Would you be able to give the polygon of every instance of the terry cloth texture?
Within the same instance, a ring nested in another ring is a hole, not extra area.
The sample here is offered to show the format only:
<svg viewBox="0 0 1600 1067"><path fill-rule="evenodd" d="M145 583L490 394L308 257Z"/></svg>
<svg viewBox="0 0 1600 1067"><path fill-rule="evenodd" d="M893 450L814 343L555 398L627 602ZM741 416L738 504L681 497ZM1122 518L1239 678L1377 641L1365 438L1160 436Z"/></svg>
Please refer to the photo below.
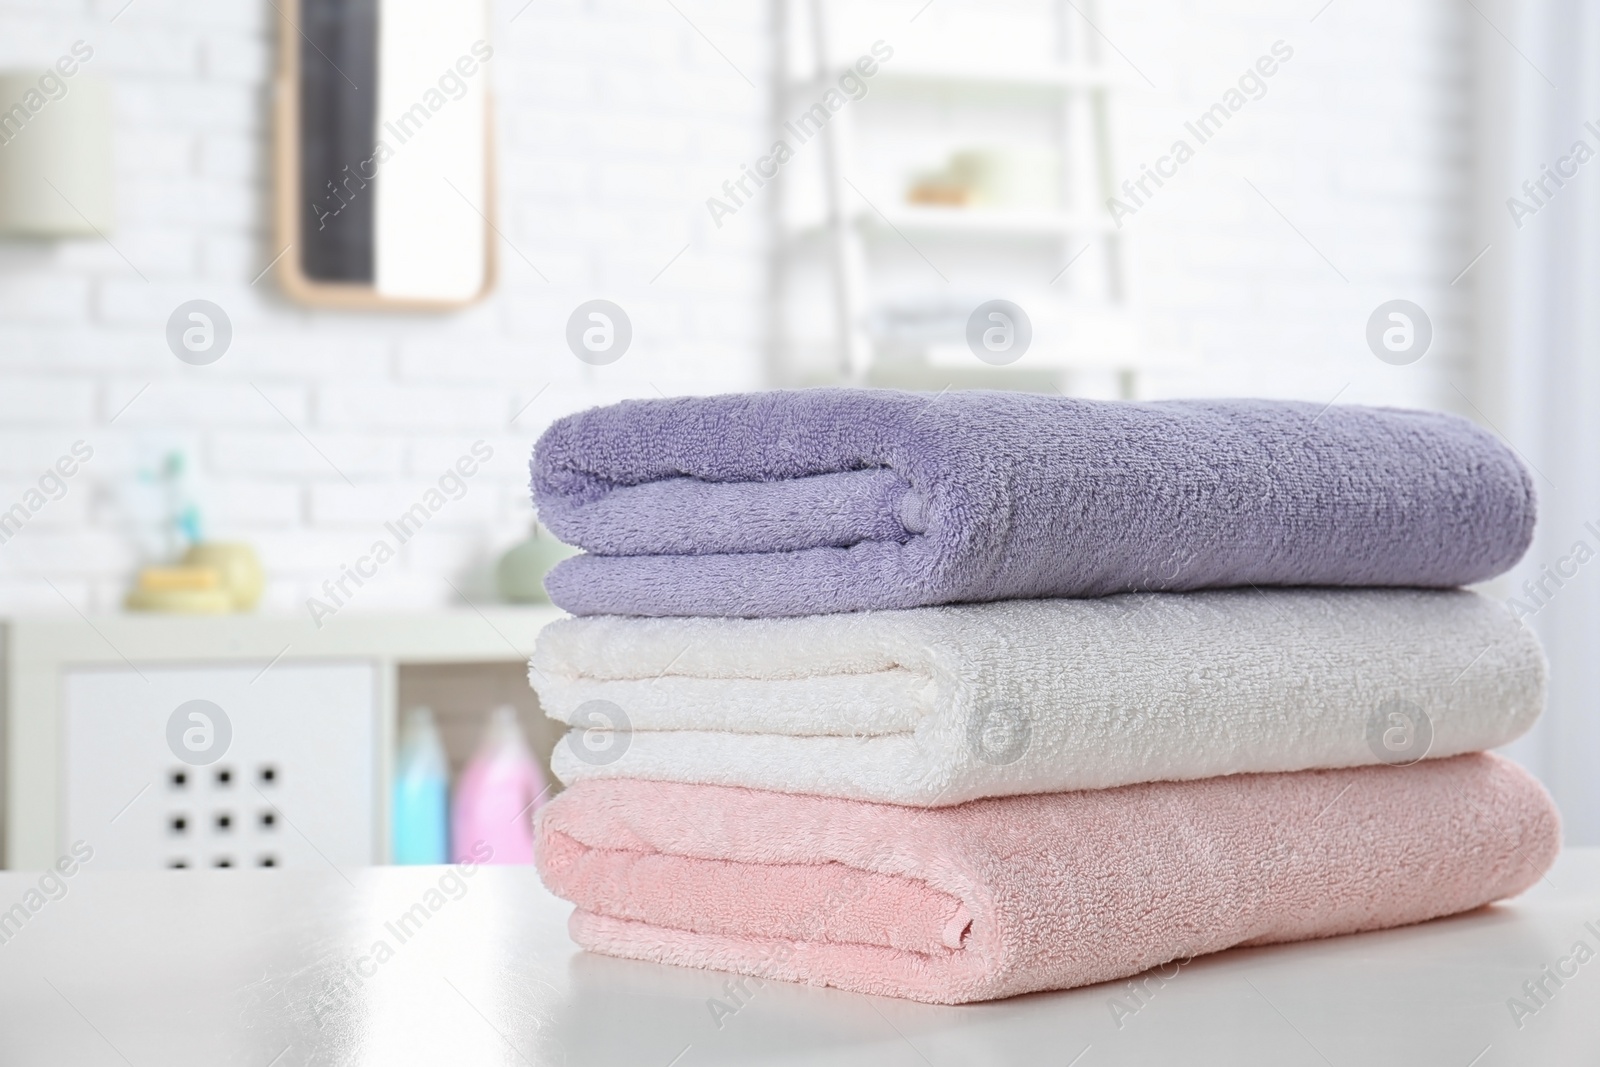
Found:
<svg viewBox="0 0 1600 1067"><path fill-rule="evenodd" d="M579 946L602 953L943 1003L959 1003L1101 982L1231 946L1285 942L1402 925L1471 909L1523 891L1549 867L1559 848L1559 818L1547 794L1531 776L1502 757L1480 754L1413 765L1258 775L983 800L952 808L922 809L722 787L617 780L580 783L548 804L538 816L538 867L548 888L577 905L568 928Z"/></svg>
<svg viewBox="0 0 1600 1067"><path fill-rule="evenodd" d="M1256 400L1196 400L1129 404L991 391L915 394L883 390L817 389L626 402L561 418L541 437L532 458L532 492L541 520L561 539L588 551L559 564L546 580L553 601L574 614L788 616L1014 598L1273 585L1453 587L1487 579L1512 567L1530 542L1536 512L1532 481L1514 454L1464 419L1442 413Z"/></svg>
<svg viewBox="0 0 1600 1067"><path fill-rule="evenodd" d="M1138 782L1446 757L1505 744L1530 727L1544 705L1545 665L1537 640L1499 604L1466 591L1273 589L1125 595L1091 600L1031 600L790 619L580 617L551 624L539 636L529 676L548 715L579 728L554 750L553 768L562 781L622 777L729 785L921 806L951 805L979 797L1116 786Z"/></svg>

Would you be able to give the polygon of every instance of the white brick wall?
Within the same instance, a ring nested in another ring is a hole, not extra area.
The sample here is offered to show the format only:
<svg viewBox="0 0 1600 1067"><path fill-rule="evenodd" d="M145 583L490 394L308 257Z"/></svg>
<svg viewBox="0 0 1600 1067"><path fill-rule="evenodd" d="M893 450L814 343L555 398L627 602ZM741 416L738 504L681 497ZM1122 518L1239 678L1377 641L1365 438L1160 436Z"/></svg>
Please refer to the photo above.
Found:
<svg viewBox="0 0 1600 1067"><path fill-rule="evenodd" d="M1463 409L1452 383L1471 394L1470 278L1450 284L1479 250L1471 245L1472 146L1470 6L1435 0L1393 5L1346 3L1268 6L1246 0L1206 0L1177 4L1151 0L1102 1L1106 32L1156 86L1152 91L1136 73L1122 112L1118 180L1151 162L1279 39L1295 52L1267 82L1267 94L1246 104L1127 225L1137 258L1136 290L1157 343L1194 354L1192 368L1150 376L1153 395L1261 395ZM1366 320L1378 305L1395 297L1413 300L1428 312L1436 333L1428 356L1412 366L1390 366L1375 359L1365 343Z"/></svg>
<svg viewBox="0 0 1600 1067"><path fill-rule="evenodd" d="M251 281L273 257L268 195L269 84L277 31L272 6L251 0L137 0L110 23L126 0L0 0L0 68L41 68L82 38L96 49L85 70L114 79L118 222L110 241L0 242L0 508L8 507L77 438L91 442L96 456L17 538L0 547L0 611L68 611L57 591L85 611L115 609L138 562L153 550L150 521L127 504L139 478L171 447L187 450L209 535L254 542L271 572L268 605L297 612L319 584L361 553L477 439L495 448L461 500L452 500L359 597L357 610L454 601L447 579L473 596L487 595L493 559L528 530L526 452L542 427L562 412L631 395L747 388L759 383L765 245L721 243L703 222L703 193L765 140L767 97L744 83L669 4L637 0L495 0L493 24L502 206L501 287L487 304L453 315L341 315L304 309L281 300L273 276ZM748 0L677 0L679 8L760 86L768 63L765 8ZM620 302L634 319L635 341L623 361L603 369L579 363L564 346L564 322L576 304L600 295ZM177 304L200 296L223 305L236 329L230 351L212 367L186 367L166 350L163 325ZM651 279L687 244L692 247L653 286Z"/></svg>
<svg viewBox="0 0 1600 1067"><path fill-rule="evenodd" d="M0 0L0 67L42 67L81 37L97 49L86 69L115 79L118 224L110 241L0 242L0 488L2 509L79 437L97 450L69 490L0 551L0 610L67 610L49 582L84 611L113 609L151 538L126 501L139 474L171 447L188 451L211 536L255 542L272 573L268 605L294 611L478 438L496 449L463 500L452 502L359 596L360 608L438 603L486 592L491 561L527 529L526 449L559 413L624 397L748 388L761 383L768 256L763 210L746 211L720 232L710 225L703 199L768 145L769 4L755 0L674 0L693 25L660 0L495 0L493 23L502 208L501 287L487 304L451 316L332 314L288 305L259 273L272 258L265 148L276 14L257 0L137 0L110 23L126 0ZM1293 62L1130 223L1146 325L1157 343L1197 354L1196 367L1150 378L1153 393L1242 393L1453 406L1469 352L1468 283L1448 284L1475 254L1465 230L1470 138L1466 27L1471 10L1442 0L1381 7L1337 0L1311 23L1317 4L1267 13L1253 0L1101 0L1099 25L1156 86L1137 77L1120 113L1118 176L1134 174L1280 37L1296 48ZM1411 368L1379 364L1363 343L1367 314L1390 297L1412 298L1431 312L1438 332L1431 356ZM600 295L621 302L635 322L633 349L617 364L597 369L574 360L562 341L566 317L578 303ZM200 296L223 305L236 327L232 350L212 367L185 367L166 350L162 326L175 305ZM1021 26L1044 13L1044 0L990 2L980 23L962 22L965 0L942 0L910 25L915 3L891 12L915 34L968 25ZM1349 280L1344 282L1245 182L1253 182ZM698 25L759 89L749 87L693 28Z"/></svg>

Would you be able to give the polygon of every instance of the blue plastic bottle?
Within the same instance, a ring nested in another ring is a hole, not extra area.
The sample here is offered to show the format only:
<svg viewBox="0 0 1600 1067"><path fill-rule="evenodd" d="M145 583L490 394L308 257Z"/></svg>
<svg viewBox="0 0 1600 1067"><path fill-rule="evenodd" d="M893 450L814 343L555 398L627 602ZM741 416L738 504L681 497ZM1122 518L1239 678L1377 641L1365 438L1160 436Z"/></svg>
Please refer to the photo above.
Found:
<svg viewBox="0 0 1600 1067"><path fill-rule="evenodd" d="M425 706L408 709L401 725L399 747L395 766L391 818L392 862L399 865L442 864L448 863L449 789L448 764L431 710Z"/></svg>

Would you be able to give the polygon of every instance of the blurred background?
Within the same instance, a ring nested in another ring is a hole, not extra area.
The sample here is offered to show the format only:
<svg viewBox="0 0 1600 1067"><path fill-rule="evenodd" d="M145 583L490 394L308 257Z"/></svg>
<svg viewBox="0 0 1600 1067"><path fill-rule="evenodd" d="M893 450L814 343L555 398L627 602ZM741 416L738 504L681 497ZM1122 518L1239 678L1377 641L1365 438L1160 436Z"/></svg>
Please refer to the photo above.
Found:
<svg viewBox="0 0 1600 1067"><path fill-rule="evenodd" d="M560 414L619 399L826 383L1051 390L1084 397L1262 396L1449 409L1499 433L1534 469L1543 506L1536 544L1515 574L1490 586L1540 632L1553 663L1550 713L1512 749L1557 795L1572 843L1600 844L1595 642L1600 638L1600 426L1594 290L1600 282L1600 13L1575 0L1250 3L1245 0L493 0L0 0L0 619L4 619L5 864L43 867L81 837L118 866L292 865L439 858L450 836L441 821L549 797L544 761L554 740L523 680L528 649L546 620L537 578L562 550L533 526L525 462L539 431Z"/></svg>

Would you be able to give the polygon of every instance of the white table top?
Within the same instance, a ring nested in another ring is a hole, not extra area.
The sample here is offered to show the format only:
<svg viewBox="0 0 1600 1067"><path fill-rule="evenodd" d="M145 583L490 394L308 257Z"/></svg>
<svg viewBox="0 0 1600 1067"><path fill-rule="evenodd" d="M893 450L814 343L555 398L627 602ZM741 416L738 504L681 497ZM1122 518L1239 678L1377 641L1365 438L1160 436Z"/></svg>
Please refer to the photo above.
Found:
<svg viewBox="0 0 1600 1067"><path fill-rule="evenodd" d="M1191 962L1133 1014L1112 1012L1120 983L965 1007L939 1007L769 981L718 1027L708 1005L730 976L591 956L577 951L564 932L569 906L547 895L530 869L480 869L458 899L427 898L443 868L301 871L79 872L0 948L0 1064L292 1066L310 1064L545 1064L697 1067L710 1064L814 1064L924 1067L1147 1064L1312 1065L1436 1064L1450 1067L1600 1063L1600 957L1559 965L1576 972L1519 1026L1506 1003L1581 941L1600 954L1600 848L1566 852L1545 883L1513 903L1411 928L1296 945L1227 952ZM403 941L385 925L419 902L440 906ZM0 873L0 910L22 900L39 875ZM367 955L380 939L394 951L382 964Z"/></svg>

